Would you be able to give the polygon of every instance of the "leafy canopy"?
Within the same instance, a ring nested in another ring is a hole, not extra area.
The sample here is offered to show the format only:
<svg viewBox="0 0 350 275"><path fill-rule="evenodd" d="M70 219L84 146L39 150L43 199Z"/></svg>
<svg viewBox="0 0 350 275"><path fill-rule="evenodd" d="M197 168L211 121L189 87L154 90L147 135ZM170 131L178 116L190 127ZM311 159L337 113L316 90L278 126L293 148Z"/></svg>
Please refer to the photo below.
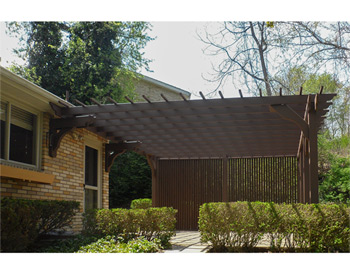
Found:
<svg viewBox="0 0 350 275"><path fill-rule="evenodd" d="M70 100L77 99L89 105L91 97L102 101L108 96L120 101L125 93L131 93L132 87L131 80L135 77L133 73L143 67L147 69L150 61L143 57L143 49L148 41L152 40L147 33L151 27L149 23L141 22L25 22L19 23L13 22L7 25L10 32L19 36L24 43L16 52L27 61L25 67L15 65L10 69L61 97L65 97L68 90L70 96Z"/></svg>

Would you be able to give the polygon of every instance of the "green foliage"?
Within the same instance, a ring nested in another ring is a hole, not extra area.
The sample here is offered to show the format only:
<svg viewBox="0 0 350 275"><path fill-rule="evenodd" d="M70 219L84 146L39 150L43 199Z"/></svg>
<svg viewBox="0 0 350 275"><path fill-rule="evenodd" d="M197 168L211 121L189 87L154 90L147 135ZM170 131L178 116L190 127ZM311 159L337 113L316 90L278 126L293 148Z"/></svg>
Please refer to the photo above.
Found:
<svg viewBox="0 0 350 275"><path fill-rule="evenodd" d="M350 203L350 162L349 158L337 158L331 161L331 166L328 172L323 175L323 180L320 186L320 199L325 202L335 202Z"/></svg>
<svg viewBox="0 0 350 275"><path fill-rule="evenodd" d="M81 249L81 248L90 244L97 241L99 239L95 236L87 236L77 235L72 238L61 240L57 240L52 243L52 244L45 248L41 248L40 250L35 252L52 253L72 253L76 252Z"/></svg>
<svg viewBox="0 0 350 275"><path fill-rule="evenodd" d="M133 209L144 209L151 208L152 206L152 199L144 198L146 199L136 199L131 202L130 208Z"/></svg>
<svg viewBox="0 0 350 275"><path fill-rule="evenodd" d="M83 225L84 228L83 233L89 236L103 236L112 235L121 237L125 240L130 240L141 236L145 237L148 241L159 239L165 248L169 243L170 238L175 234L176 214L177 210L170 208L162 207L164 208L132 209L103 209L90 211L84 214Z"/></svg>
<svg viewBox="0 0 350 275"><path fill-rule="evenodd" d="M85 246L81 247L76 253L153 253L158 252L161 248L159 239L156 239L149 241L143 237L140 237L136 239L131 240L125 243L117 240L114 236L106 236L106 237L99 239L95 242Z"/></svg>
<svg viewBox="0 0 350 275"><path fill-rule="evenodd" d="M14 22L8 24L11 32L21 36L22 40L27 42L16 52L27 60L26 69L17 66L13 69L24 77L35 79L40 86L63 98L68 90L71 100L78 99L86 104L90 104L90 98L95 98L101 101L107 96L111 96L116 100L121 101L124 93L131 94L132 85L125 83L131 83L135 77L134 72L143 67L148 68L149 60L144 58L142 51L148 41L153 40L147 35L150 25L144 22L23 22L19 24Z"/></svg>
<svg viewBox="0 0 350 275"><path fill-rule="evenodd" d="M257 242L263 235L269 239L270 243L270 250L275 251L327 252L348 252L350 248L350 230L349 226L350 220L350 208L345 205L329 204L280 204L256 202L236 202L234 203L211 203L203 204L200 209L199 224L199 230L201 234L201 241L208 242L212 246L214 251L219 251L228 250L239 251L252 249L256 246Z"/></svg>
<svg viewBox="0 0 350 275"><path fill-rule="evenodd" d="M72 238L63 240L56 241L49 246L45 248L41 248L38 252L51 253L152 253L157 252L162 248L160 244L160 240L156 239L149 241L142 237L134 239L127 241L120 237L110 236L106 236L102 238L99 238L95 236L87 236L77 235Z"/></svg>
<svg viewBox="0 0 350 275"><path fill-rule="evenodd" d="M210 243L215 251L219 251L227 248L231 250L250 249L256 246L258 242L261 238L264 231L260 226L262 223L257 220L262 217L260 203L252 203L238 202L233 204L223 203L205 203L200 207L199 218L199 230L201 234L201 241Z"/></svg>
<svg viewBox="0 0 350 275"><path fill-rule="evenodd" d="M129 208L132 200L140 198L151 198L152 190L152 179L151 170L145 157L133 152L127 152L117 157L111 169L109 180L109 191L110 197L109 204L109 208Z"/></svg>
<svg viewBox="0 0 350 275"><path fill-rule="evenodd" d="M64 230L64 227L69 226L76 212L79 208L79 203L74 201L60 201L38 200L27 200L21 199L3 198L1 201L1 250L6 252L19 251L25 251L27 247L35 242L39 236L55 230Z"/></svg>
<svg viewBox="0 0 350 275"><path fill-rule="evenodd" d="M335 202L350 203L350 163L349 159L350 145L350 136L346 135L334 138L330 138L327 132L326 133L318 136L319 158L319 162L320 200L324 202Z"/></svg>

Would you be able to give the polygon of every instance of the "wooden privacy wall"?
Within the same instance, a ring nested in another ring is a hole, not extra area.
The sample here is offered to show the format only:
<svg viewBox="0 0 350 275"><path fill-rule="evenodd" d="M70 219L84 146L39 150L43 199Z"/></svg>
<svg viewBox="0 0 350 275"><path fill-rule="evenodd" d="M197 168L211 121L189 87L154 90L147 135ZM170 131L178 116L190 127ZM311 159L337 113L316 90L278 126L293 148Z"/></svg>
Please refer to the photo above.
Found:
<svg viewBox="0 0 350 275"><path fill-rule="evenodd" d="M157 178L155 182L154 203L157 207L166 206L172 207L178 210L177 219L177 230L198 230L198 214L200 205L207 202L236 201L272 201L280 203L285 202L291 203L297 201L297 193L298 169L296 157L267 157L265 158L200 159L176 160L159 160L157 166Z"/></svg>

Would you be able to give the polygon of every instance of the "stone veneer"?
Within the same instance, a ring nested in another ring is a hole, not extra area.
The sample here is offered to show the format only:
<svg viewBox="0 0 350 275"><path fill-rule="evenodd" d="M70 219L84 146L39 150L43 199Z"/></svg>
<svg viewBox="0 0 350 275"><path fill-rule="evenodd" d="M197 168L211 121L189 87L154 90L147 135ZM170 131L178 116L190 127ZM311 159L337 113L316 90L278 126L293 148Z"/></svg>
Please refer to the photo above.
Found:
<svg viewBox="0 0 350 275"><path fill-rule="evenodd" d="M72 200L80 202L80 208L79 213L74 217L72 230L78 233L82 228L82 221L84 190L84 140L88 138L104 143L108 142L105 139L85 129L77 129L67 135L62 139L60 147L57 152L57 157L53 158L49 156L48 149L48 135L50 114L44 114L43 124L42 157L41 172L56 175L53 184L48 184L24 181L8 178L1 178L1 197L6 197L32 199L67 200ZM108 188L109 177L108 173L104 171L104 146L103 144L102 159L102 208L109 208L109 186Z"/></svg>

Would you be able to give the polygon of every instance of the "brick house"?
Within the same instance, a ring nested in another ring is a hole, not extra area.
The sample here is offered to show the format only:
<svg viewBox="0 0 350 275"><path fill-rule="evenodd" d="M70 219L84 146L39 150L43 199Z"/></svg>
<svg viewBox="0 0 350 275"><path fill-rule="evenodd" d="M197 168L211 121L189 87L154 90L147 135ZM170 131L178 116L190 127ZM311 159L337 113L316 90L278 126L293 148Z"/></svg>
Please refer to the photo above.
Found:
<svg viewBox="0 0 350 275"><path fill-rule="evenodd" d="M7 197L31 199L72 200L80 202L80 210L73 222L73 231L77 232L82 229L82 213L88 208L109 208L109 175L103 168L105 164L105 144L110 141L94 133L83 128L76 128L64 136L57 151L56 157L50 157L49 152L49 120L55 116L50 103L59 105L59 101L67 105L74 106L46 90L18 76L4 68L0 66L1 78L1 161L0 167L1 183L1 197ZM154 94L163 94L170 100L179 99L179 92L189 99L190 93L151 78L146 77L139 81L135 90L136 94L143 94L155 101L162 100Z"/></svg>

